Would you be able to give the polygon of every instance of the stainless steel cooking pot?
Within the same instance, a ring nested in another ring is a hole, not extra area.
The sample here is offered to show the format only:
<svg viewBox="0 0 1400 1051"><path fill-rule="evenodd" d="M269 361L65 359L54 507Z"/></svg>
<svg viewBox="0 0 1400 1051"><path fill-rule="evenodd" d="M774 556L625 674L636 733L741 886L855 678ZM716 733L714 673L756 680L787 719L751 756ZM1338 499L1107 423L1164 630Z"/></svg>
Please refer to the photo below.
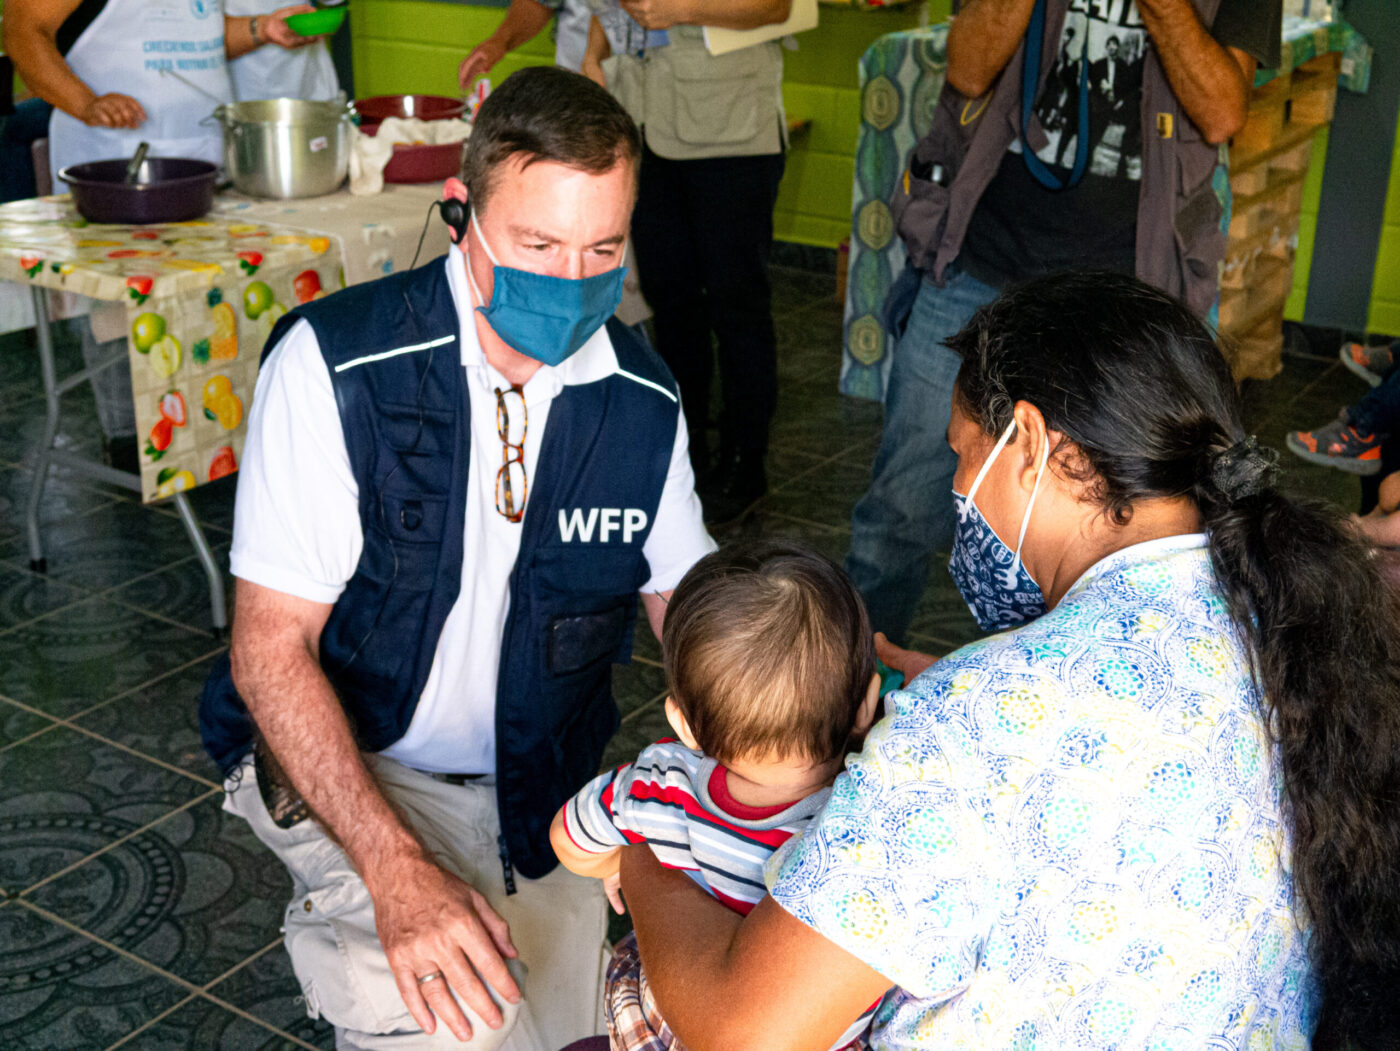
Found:
<svg viewBox="0 0 1400 1051"><path fill-rule="evenodd" d="M347 175L353 131L354 107L343 100L317 101L283 98L232 103L218 107L213 115L223 126L225 171L239 191L252 196L271 198L294 198L315 196L334 192Z"/></svg>

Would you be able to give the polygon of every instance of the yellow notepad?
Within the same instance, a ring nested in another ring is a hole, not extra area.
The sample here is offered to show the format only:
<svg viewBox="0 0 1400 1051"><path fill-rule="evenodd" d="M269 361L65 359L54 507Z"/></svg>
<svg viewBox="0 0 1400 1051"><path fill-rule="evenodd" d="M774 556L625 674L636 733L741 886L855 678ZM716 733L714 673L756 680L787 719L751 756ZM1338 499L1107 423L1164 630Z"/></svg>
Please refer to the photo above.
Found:
<svg viewBox="0 0 1400 1051"><path fill-rule="evenodd" d="M707 26L703 28L707 51L716 56L749 47L788 35L814 29L818 24L818 0L793 0L789 16L785 21L744 30L739 30Z"/></svg>

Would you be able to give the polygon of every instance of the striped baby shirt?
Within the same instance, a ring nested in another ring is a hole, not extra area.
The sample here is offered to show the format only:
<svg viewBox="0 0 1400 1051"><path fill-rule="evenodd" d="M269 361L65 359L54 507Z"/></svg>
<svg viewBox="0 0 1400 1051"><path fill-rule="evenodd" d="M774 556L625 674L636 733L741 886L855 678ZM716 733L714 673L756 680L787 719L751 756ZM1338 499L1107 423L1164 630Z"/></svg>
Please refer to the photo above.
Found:
<svg viewBox="0 0 1400 1051"><path fill-rule="evenodd" d="M581 851L602 854L624 845L646 842L665 867L685 871L710 894L744 916L767 894L762 870L769 857L796 833L800 833L825 804L830 792L825 788L793 803L756 809L737 802L728 792L723 765L669 737L643 749L636 761L597 776L565 805L564 822L568 836Z"/></svg>

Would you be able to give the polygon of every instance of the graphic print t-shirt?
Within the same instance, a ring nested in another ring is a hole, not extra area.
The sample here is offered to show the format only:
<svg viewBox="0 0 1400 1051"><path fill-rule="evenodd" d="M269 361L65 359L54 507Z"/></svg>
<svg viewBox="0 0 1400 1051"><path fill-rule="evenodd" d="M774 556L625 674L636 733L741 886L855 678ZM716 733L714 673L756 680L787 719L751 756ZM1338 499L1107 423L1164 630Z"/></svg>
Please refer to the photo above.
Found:
<svg viewBox="0 0 1400 1051"><path fill-rule="evenodd" d="M1085 173L1079 185L1059 192L1046 189L1027 169L1020 140L1012 144L973 214L959 262L974 277L997 287L1058 269L1077 266L1105 267L1131 273L1135 263L1136 218L1142 169L1142 101L1144 58L1152 40L1134 0L1070 0L1058 49L1033 108L1033 120L1045 137L1030 135L1038 156L1060 182L1068 182L1081 144L1088 150ZM1223 0L1211 35L1223 46L1241 48L1266 65L1277 64L1281 33L1279 0ZM1088 127L1079 127L1081 82L1088 95Z"/></svg>

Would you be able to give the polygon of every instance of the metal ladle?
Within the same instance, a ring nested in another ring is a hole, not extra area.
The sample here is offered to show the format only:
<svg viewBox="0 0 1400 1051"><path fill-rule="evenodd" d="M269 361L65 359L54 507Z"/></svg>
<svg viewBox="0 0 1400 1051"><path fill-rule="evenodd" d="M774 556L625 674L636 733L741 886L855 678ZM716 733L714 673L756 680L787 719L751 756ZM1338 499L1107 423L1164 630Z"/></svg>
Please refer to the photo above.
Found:
<svg viewBox="0 0 1400 1051"><path fill-rule="evenodd" d="M227 105L228 100L221 98L202 88L169 67L161 67L160 71L161 75L165 75L175 78L196 92L212 100L219 106Z"/></svg>
<svg viewBox="0 0 1400 1051"><path fill-rule="evenodd" d="M141 141L125 169L124 185L131 186L136 184L138 174L149 149L149 142Z"/></svg>

